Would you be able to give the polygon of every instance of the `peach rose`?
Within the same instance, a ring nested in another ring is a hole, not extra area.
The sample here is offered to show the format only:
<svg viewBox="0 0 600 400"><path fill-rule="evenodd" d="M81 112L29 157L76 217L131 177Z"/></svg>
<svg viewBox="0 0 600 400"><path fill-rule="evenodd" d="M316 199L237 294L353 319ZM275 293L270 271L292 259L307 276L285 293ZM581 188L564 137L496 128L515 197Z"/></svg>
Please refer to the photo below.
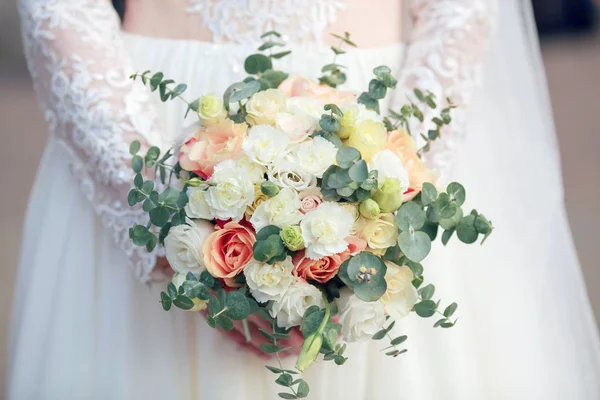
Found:
<svg viewBox="0 0 600 400"><path fill-rule="evenodd" d="M387 133L387 139L385 149L388 149L395 153L397 156L403 160L405 156L410 155L416 155L418 150L417 145L413 137L404 129L401 128Z"/></svg>
<svg viewBox="0 0 600 400"><path fill-rule="evenodd" d="M329 86L318 84L299 75L293 75L281 83L278 89L284 92L290 97L306 97L319 99L327 103L341 104L356 101L356 95L351 92L338 90Z"/></svg>
<svg viewBox="0 0 600 400"><path fill-rule="evenodd" d="M305 251L300 251L293 257L292 261L295 266L294 270L297 275L307 280L313 280L322 283L329 281L336 275L342 263L350 257L359 253L365 249L368 244L363 240L352 236L345 239L348 243L348 248L344 252L324 257L318 260L315 260L305 257Z"/></svg>
<svg viewBox="0 0 600 400"><path fill-rule="evenodd" d="M320 189L316 188L309 188L302 191L299 194L301 205L299 210L304 214L317 208L319 204L323 203L323 198Z"/></svg>
<svg viewBox="0 0 600 400"><path fill-rule="evenodd" d="M224 120L207 127L200 127L193 137L182 146L179 156L179 162L182 169L194 172L201 176L207 178L211 176L215 165L227 159L235 159L242 154L242 144L247 132L247 126L245 123L237 124L230 120Z"/></svg>
<svg viewBox="0 0 600 400"><path fill-rule="evenodd" d="M253 258L253 246L256 240L254 232L251 228L247 227L236 222L228 222L220 229L209 235L203 246L204 263L207 270L214 277L224 279L229 286L233 286L235 277L242 272L247 263Z"/></svg>

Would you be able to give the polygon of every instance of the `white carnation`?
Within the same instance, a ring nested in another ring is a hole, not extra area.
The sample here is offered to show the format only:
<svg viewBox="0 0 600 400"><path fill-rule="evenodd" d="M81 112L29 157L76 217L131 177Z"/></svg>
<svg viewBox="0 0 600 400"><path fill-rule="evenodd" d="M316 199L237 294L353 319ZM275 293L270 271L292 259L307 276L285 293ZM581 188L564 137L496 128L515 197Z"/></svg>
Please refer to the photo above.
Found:
<svg viewBox="0 0 600 400"><path fill-rule="evenodd" d="M253 161L261 165L266 166L284 156L289 142L289 137L283 132L269 125L257 125L250 129L249 134L242 143L242 147L247 156Z"/></svg>
<svg viewBox="0 0 600 400"><path fill-rule="evenodd" d="M177 272L185 275L190 272L197 273L201 272L204 268L203 253L203 245L210 234L214 232L214 224L204 220L189 221L189 225L185 224L175 226L171 228L165 239L164 244L167 259L172 269Z"/></svg>
<svg viewBox="0 0 600 400"><path fill-rule="evenodd" d="M211 213L208 205L206 201L206 187L190 187L187 192L188 198L188 202L185 208L186 215L191 218L197 219L198 218L209 220L211 220L214 218Z"/></svg>
<svg viewBox="0 0 600 400"><path fill-rule="evenodd" d="M270 304L270 312L272 317L276 318L279 327L284 327L288 329L294 326L300 325L305 312L310 306L316 305L322 308L325 306L321 291L316 287L299 278L295 278L294 282L290 285L279 301L275 301Z"/></svg>
<svg viewBox="0 0 600 400"><path fill-rule="evenodd" d="M295 153L299 163L305 170L319 178L323 177L323 174L330 166L336 162L337 148L333 143L321 137L316 137L311 140L301 143L297 148Z"/></svg>
<svg viewBox="0 0 600 400"><path fill-rule="evenodd" d="M344 238L349 237L354 221L353 216L341 206L337 203L331 202L323 202L316 209L305 214L301 222L301 227L306 248L306 256L311 259L317 259L342 252L347 249L348 244Z"/></svg>
<svg viewBox="0 0 600 400"><path fill-rule="evenodd" d="M268 225L274 225L283 228L287 225L293 225L298 223L302 218L303 214L299 211L301 204L298 194L293 189L283 188L277 195L262 202L256 209L251 217L250 221L254 228L257 232L264 227Z"/></svg>
<svg viewBox="0 0 600 400"><path fill-rule="evenodd" d="M218 219L224 220L231 219L235 221L239 221L243 218L246 208L253 203L255 191L254 186L245 171L236 167L235 161L231 160L226 160L215 166L211 181L212 185L207 189L205 198L211 214Z"/></svg>
<svg viewBox="0 0 600 400"><path fill-rule="evenodd" d="M410 182L409 175L402 162L391 150L386 149L378 152L373 155L368 165L370 171L376 169L378 172L378 181L383 182L387 177L399 179L403 191L407 190L410 186Z"/></svg>
<svg viewBox="0 0 600 400"><path fill-rule="evenodd" d="M294 279L292 272L294 267L289 256L283 261L272 264L264 263L254 260L250 261L244 268L244 272L247 284L253 297L259 302L263 303L273 300L280 300Z"/></svg>
<svg viewBox="0 0 600 400"><path fill-rule="evenodd" d="M266 168L262 165L258 164L254 162L246 156L244 156L236 160L236 164L237 168L245 171L248 177L252 183L260 183L264 181L264 176L266 172Z"/></svg>
<svg viewBox="0 0 600 400"><path fill-rule="evenodd" d="M280 187L293 189L297 191L301 191L311 187L316 187L316 177L303 168L300 164L286 158L279 161L270 166L268 172L269 180L276 184Z"/></svg>
<svg viewBox="0 0 600 400"><path fill-rule="evenodd" d="M315 125L315 129L318 124L318 122L325 111L324 108L324 102L318 99L307 97L293 97L287 100L287 111L292 114L298 116L311 118L317 125Z"/></svg>
<svg viewBox="0 0 600 400"><path fill-rule="evenodd" d="M382 329L385 323L385 307L382 301L368 302L362 300L355 295L348 289L343 289L337 302L340 311L339 322L342 326L341 332L346 342L356 342L368 340L377 332Z"/></svg>
<svg viewBox="0 0 600 400"><path fill-rule="evenodd" d="M385 294L381 297L381 301L384 303L386 312L393 320L398 320L408 315L411 311L414 305L419 300L417 289L413 286L412 282L414 278L414 274L410 268L406 266L399 266L386 260L385 262L387 268L385 276L387 287Z"/></svg>

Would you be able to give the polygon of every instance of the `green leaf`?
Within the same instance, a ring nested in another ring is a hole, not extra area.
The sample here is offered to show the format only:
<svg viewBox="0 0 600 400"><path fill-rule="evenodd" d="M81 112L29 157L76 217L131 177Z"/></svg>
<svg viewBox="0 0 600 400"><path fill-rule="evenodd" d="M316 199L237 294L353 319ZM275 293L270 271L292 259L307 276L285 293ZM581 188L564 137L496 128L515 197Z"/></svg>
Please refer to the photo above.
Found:
<svg viewBox="0 0 600 400"><path fill-rule="evenodd" d="M420 262L428 255L431 249L431 241L429 237L426 233L418 231L412 232L405 231L400 233L398 243L401 250L407 258L414 262Z"/></svg>
<svg viewBox="0 0 600 400"><path fill-rule="evenodd" d="M271 36L280 37L281 37L281 35L278 31L274 30L273 30L266 32L261 35L260 38L261 39L263 39Z"/></svg>
<svg viewBox="0 0 600 400"><path fill-rule="evenodd" d="M417 314L421 317L424 318L428 318L434 315L436 311L437 307L437 306L435 302L431 300L425 300L415 304L414 309Z"/></svg>
<svg viewBox="0 0 600 400"><path fill-rule="evenodd" d="M204 270L200 275L199 280L202 283L207 287L209 288L213 288L215 281L214 277L212 277L212 276L208 271Z"/></svg>
<svg viewBox="0 0 600 400"><path fill-rule="evenodd" d="M373 98L372 96L365 92L363 92L356 101L360 104L363 104L366 108L374 111L378 113L380 113L379 103L378 100Z"/></svg>
<svg viewBox="0 0 600 400"><path fill-rule="evenodd" d="M449 229L451 230L446 230L442 235L442 242L444 246L447 245L448 242L452 236L455 231L455 229Z"/></svg>
<svg viewBox="0 0 600 400"><path fill-rule="evenodd" d="M221 315L216 318L216 322L221 328L222 329L226 331L230 331L234 328L234 324L232 320L226 316L225 315Z"/></svg>
<svg viewBox="0 0 600 400"><path fill-rule="evenodd" d="M129 191L128 196L128 205L131 207L138 203L138 193L137 189L133 189Z"/></svg>
<svg viewBox="0 0 600 400"><path fill-rule="evenodd" d="M179 198L180 191L171 187L168 187L160 194L158 199L160 204L164 204L175 208L177 207L177 202Z"/></svg>
<svg viewBox="0 0 600 400"><path fill-rule="evenodd" d="M147 168L149 168L153 166L160 155L160 150L157 146L152 146L147 152L145 156L145 163Z"/></svg>
<svg viewBox="0 0 600 400"><path fill-rule="evenodd" d="M275 354L285 350L285 348L274 344L272 343L262 343L260 346L261 351L268 354Z"/></svg>
<svg viewBox="0 0 600 400"><path fill-rule="evenodd" d="M295 395L290 393L286 393L282 392L283 393L278 393L278 395L280 398L287 399L295 399L299 398Z"/></svg>
<svg viewBox="0 0 600 400"><path fill-rule="evenodd" d="M149 231L147 227L140 225L136 225L130 228L129 234L135 245L140 246L145 246L148 241L152 239L149 238L154 235Z"/></svg>
<svg viewBox="0 0 600 400"><path fill-rule="evenodd" d="M277 46L281 47L285 46L285 43L272 41L268 41L264 43L257 49L260 51L268 50L269 49Z"/></svg>
<svg viewBox="0 0 600 400"><path fill-rule="evenodd" d="M279 235L281 230L282 229L274 225L268 225L261 229L256 235L256 239L257 241L262 240L266 240L269 236L274 235Z"/></svg>
<svg viewBox="0 0 600 400"><path fill-rule="evenodd" d="M451 201L449 195L446 193L440 193L438 199L435 201L434 206L435 213L437 214L440 219L445 219L453 217L457 213L458 207L455 203Z"/></svg>
<svg viewBox="0 0 600 400"><path fill-rule="evenodd" d="M200 99L196 99L189 104L187 109L186 110L186 114L185 112L184 118L187 117L188 114L190 110L195 111L193 112L198 112L200 105ZM225 106L227 110L228 108L228 103L225 103Z"/></svg>
<svg viewBox="0 0 600 400"><path fill-rule="evenodd" d="M426 233L430 238L432 242L436 239L438 232L439 226L436 224L426 221L424 225L421 229L421 231Z"/></svg>
<svg viewBox="0 0 600 400"><path fill-rule="evenodd" d="M317 331L325 315L325 310L320 310L307 315L303 320L300 329L302 336L306 338Z"/></svg>
<svg viewBox="0 0 600 400"><path fill-rule="evenodd" d="M278 368L266 365L265 367L270 371L274 373L279 373L283 372L283 370Z"/></svg>
<svg viewBox="0 0 600 400"><path fill-rule="evenodd" d="M477 215L474 222L474 226L477 231L482 234L486 235L490 233L492 229L491 224L483 215L479 214L480 215Z"/></svg>
<svg viewBox="0 0 600 400"><path fill-rule="evenodd" d="M186 280L182 285L184 290L183 294L191 298L198 298L202 300L209 300L210 296L208 289L205 285L198 281Z"/></svg>
<svg viewBox="0 0 600 400"><path fill-rule="evenodd" d="M152 91L155 91L162 80L164 76L165 75L161 72L157 72L151 77L150 82L150 86Z"/></svg>
<svg viewBox="0 0 600 400"><path fill-rule="evenodd" d="M360 160L354 163L348 170L348 174L351 179L355 182L362 182L368 178L368 168L367 164L364 160Z"/></svg>
<svg viewBox="0 0 600 400"><path fill-rule="evenodd" d="M165 311L169 311L171 307L172 303L172 301L170 297L164 292L165 291L161 292L161 302L162 306Z"/></svg>
<svg viewBox="0 0 600 400"><path fill-rule="evenodd" d="M378 76L386 75L391 73L391 69L388 67L384 65L380 66L379 66L373 69L373 73L377 76L380 77Z"/></svg>
<svg viewBox="0 0 600 400"><path fill-rule="evenodd" d="M429 300L433 297L435 290L435 286L432 284L430 284L420 289L421 296L423 300Z"/></svg>
<svg viewBox="0 0 600 400"><path fill-rule="evenodd" d="M308 396L310 389L309 391L309 386L307 382L303 380L300 380L296 391L299 398L305 398Z"/></svg>
<svg viewBox="0 0 600 400"><path fill-rule="evenodd" d="M334 189L338 189L346 187L352 182L352 178L350 177L349 170L345 170L341 168L337 167L334 173L324 175L323 179L326 187Z"/></svg>
<svg viewBox="0 0 600 400"><path fill-rule="evenodd" d="M451 318L455 312L458 306L457 303L453 303L446 307L446 308L443 313L446 318Z"/></svg>
<svg viewBox="0 0 600 400"><path fill-rule="evenodd" d="M227 314L231 319L236 320L241 320L247 318L250 313L250 306L248 301L245 295L238 291L231 291L227 296L227 307L228 309Z"/></svg>
<svg viewBox="0 0 600 400"><path fill-rule="evenodd" d="M149 195L151 194L154 188L154 182L152 181L147 181L145 182L144 182L141 189L144 194Z"/></svg>
<svg viewBox="0 0 600 400"><path fill-rule="evenodd" d="M155 248L157 244L157 239L155 235L153 233L153 235L149 237L149 239L146 244L146 248L148 252L152 252Z"/></svg>
<svg viewBox="0 0 600 400"><path fill-rule="evenodd" d="M169 220L171 213L166 207L159 206L149 211L149 214L151 223L158 227L163 227Z"/></svg>
<svg viewBox="0 0 600 400"><path fill-rule="evenodd" d="M399 228L403 231L418 230L422 228L426 220L426 214L422 207L415 202L411 201L402 205L398 211L396 216L396 220Z"/></svg>
<svg viewBox="0 0 600 400"><path fill-rule="evenodd" d="M270 58L262 54L253 54L246 58L244 65L244 68L247 73L253 75L260 73L272 68L272 63Z"/></svg>
<svg viewBox="0 0 600 400"><path fill-rule="evenodd" d="M132 141L129 148L129 151L132 156L136 155L139 151L141 147L141 145L140 141L136 140Z"/></svg>
<svg viewBox="0 0 600 400"><path fill-rule="evenodd" d="M275 382L282 386L288 387L292 386L293 379L292 375L285 373L284 373L280 375Z"/></svg>
<svg viewBox="0 0 600 400"><path fill-rule="evenodd" d="M391 345L396 346L401 344L407 340L407 336L405 335L394 338L390 343Z"/></svg>
<svg viewBox="0 0 600 400"><path fill-rule="evenodd" d="M392 322L388 327L381 330L374 334L372 338L374 340L380 340L387 336L387 334L391 331L395 324L395 321L392 321Z"/></svg>
<svg viewBox="0 0 600 400"><path fill-rule="evenodd" d="M340 124L337 120L337 119L329 115L325 114L323 114L319 122L320 127L325 131L332 132L338 131L340 128Z"/></svg>
<svg viewBox="0 0 600 400"><path fill-rule="evenodd" d="M474 225L475 218L472 214L462 218L461 219L456 229L457 237L464 243L469 244L474 243L477 239L479 234L476 229Z"/></svg>
<svg viewBox="0 0 600 400"><path fill-rule="evenodd" d="M183 295L179 295L173 300L173 304L179 308L186 310L188 310L194 307L194 303L193 302L190 298Z"/></svg>
<svg viewBox="0 0 600 400"><path fill-rule="evenodd" d="M325 105L324 108L326 111L330 111L334 114L340 116L338 117L343 117L343 113L342 110L335 104L331 103Z"/></svg>
<svg viewBox="0 0 600 400"><path fill-rule="evenodd" d="M336 156L336 160L339 167L347 169L351 167L355 161L361 160L361 154L356 148L344 146L339 149Z"/></svg>
<svg viewBox="0 0 600 400"><path fill-rule="evenodd" d="M211 315L213 315L221 311L221 305L219 300L216 296L212 295L211 295L209 299L208 308L210 316Z"/></svg>
<svg viewBox="0 0 600 400"><path fill-rule="evenodd" d="M397 260L400 256L400 250L397 244L396 246L389 247L386 251L383 257L385 260L392 261Z"/></svg>
<svg viewBox="0 0 600 400"><path fill-rule="evenodd" d="M466 193L464 188L461 184L454 182L453 182L448 185L446 191L450 197L450 199L454 201L458 206L462 206L464 203L466 197Z"/></svg>
<svg viewBox="0 0 600 400"><path fill-rule="evenodd" d="M168 295L172 298L175 298L177 295L177 290L173 282L169 282L169 283L167 286Z"/></svg>
<svg viewBox="0 0 600 400"><path fill-rule="evenodd" d="M238 88L234 88L233 92L229 99L229 102L237 102L250 97L256 93L262 88L260 82L255 80L256 81L251 81L246 83L242 83Z"/></svg>
<svg viewBox="0 0 600 400"><path fill-rule="evenodd" d="M290 54L293 51L284 51L282 52L275 53L271 55L270 54L270 58L275 59L280 59Z"/></svg>
<svg viewBox="0 0 600 400"><path fill-rule="evenodd" d="M171 223L167 223L166 225L162 227L159 233L159 241L161 244L164 243L164 240L168 234L172 225Z"/></svg>
<svg viewBox="0 0 600 400"><path fill-rule="evenodd" d="M425 101L425 97L420 89L416 88L413 91L415 95L419 101L423 102Z"/></svg>
<svg viewBox="0 0 600 400"><path fill-rule="evenodd" d="M441 219L439 220L439 224L443 229L447 230L451 230L455 229L463 216L463 212L461 208L458 208L457 211L453 217L446 219Z"/></svg>
<svg viewBox="0 0 600 400"><path fill-rule="evenodd" d="M372 79L369 84L368 92L371 97L378 100L385 98L387 92L387 88L380 80L376 79Z"/></svg>
<svg viewBox="0 0 600 400"><path fill-rule="evenodd" d="M436 200L437 196L437 190L434 185L426 181L423 185L421 193L421 199L424 206L428 206L432 204Z"/></svg>
<svg viewBox="0 0 600 400"><path fill-rule="evenodd" d="M133 157L131 163L132 168L135 173L139 173L142 171L143 167L143 160L141 156L137 155L136 155L134 156Z"/></svg>

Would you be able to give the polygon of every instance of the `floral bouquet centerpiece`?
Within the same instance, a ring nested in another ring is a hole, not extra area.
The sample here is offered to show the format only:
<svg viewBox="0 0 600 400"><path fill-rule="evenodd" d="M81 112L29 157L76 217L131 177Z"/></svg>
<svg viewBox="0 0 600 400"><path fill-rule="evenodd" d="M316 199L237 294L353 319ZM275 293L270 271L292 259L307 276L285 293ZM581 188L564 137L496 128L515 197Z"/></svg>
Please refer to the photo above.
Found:
<svg viewBox="0 0 600 400"><path fill-rule="evenodd" d="M423 108L438 109L433 94L414 90L414 100L382 119L378 103L398 83L387 66L376 67L367 91L359 95L337 89L345 80L344 68L335 61L324 67L318 83L274 69L273 63L290 52L272 53L279 44L277 31L266 33L259 53L247 57L244 67L249 76L229 87L221 98L209 94L191 102L182 98L187 86L165 79L161 72L132 75L159 92L163 102L180 97L199 120L179 149L162 154L159 148L151 147L142 156L139 141L131 144L134 187L129 194L129 204L149 212L149 224L132 226L129 234L134 243L152 249L163 244L167 260L175 275L161 296L163 309L204 310L209 325L227 331L242 323L248 340L252 340L246 319L255 313L271 325L259 333L268 340L259 347L278 358L292 329L300 331L304 339L293 371L280 365L267 367L289 391L278 394L286 399L307 397L309 384L292 376L302 372L320 355L340 365L345 363L344 351L348 342L390 339L384 353L394 357L406 351L401 347L407 336L390 337L393 324L413 312L424 319L439 314L434 327L448 328L454 325L455 302L443 308L434 298L434 285L423 285L423 262L438 235L445 245L455 232L461 242L472 243L491 234L492 226L484 216L474 211L464 215L465 189L454 182L441 191L435 187L436 174L425 166L420 156L451 121L452 103L438 112L419 149L411 131L412 121L424 123ZM144 179L152 168L161 182ZM354 45L347 34L338 38L347 45ZM332 48L336 56L345 53L340 47ZM169 162L175 152L178 161Z"/></svg>

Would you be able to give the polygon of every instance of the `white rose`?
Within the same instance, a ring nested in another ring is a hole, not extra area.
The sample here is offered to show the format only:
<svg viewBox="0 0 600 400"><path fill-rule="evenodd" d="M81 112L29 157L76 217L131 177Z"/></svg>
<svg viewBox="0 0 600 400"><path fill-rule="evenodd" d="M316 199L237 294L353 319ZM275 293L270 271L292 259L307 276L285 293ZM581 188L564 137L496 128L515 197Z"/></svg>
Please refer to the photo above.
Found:
<svg viewBox="0 0 600 400"><path fill-rule="evenodd" d="M278 113L275 119L275 126L279 129L287 134L291 143L299 143L305 140L311 133L315 131L318 126L318 119L307 115L297 115L289 113Z"/></svg>
<svg viewBox="0 0 600 400"><path fill-rule="evenodd" d="M287 159L283 159L270 166L268 172L269 180L283 188L290 188L300 192L310 187L315 187L317 183L315 176L308 172L299 164L293 161Z"/></svg>
<svg viewBox="0 0 600 400"><path fill-rule="evenodd" d="M384 261L387 268L385 278L387 285L387 290L380 300L384 303L386 312L393 320L398 320L408 315L411 311L414 305L418 300L418 294L417 289L413 286L412 282L414 278L414 274L410 268L406 266L399 266L389 261Z"/></svg>
<svg viewBox="0 0 600 400"><path fill-rule="evenodd" d="M343 289L339 299L337 300L340 312L339 322L342 326L341 332L346 342L356 342L368 340L377 332L382 329L385 323L385 306L381 300L373 302L366 302L360 299L348 289Z"/></svg>
<svg viewBox="0 0 600 400"><path fill-rule="evenodd" d="M253 125L259 125L263 124L272 125L275 123L275 118L277 114L285 110L286 106L287 96L283 91L276 89L267 89L269 90L259 92L252 96L246 104L246 109L247 115L246 120Z"/></svg>
<svg viewBox="0 0 600 400"><path fill-rule="evenodd" d="M323 174L331 165L336 163L336 156L338 150L334 144L321 137L316 137L311 140L301 143L296 150L296 156L300 165L307 171L320 179L323 175Z"/></svg>
<svg viewBox="0 0 600 400"><path fill-rule="evenodd" d="M182 224L171 228L164 242L166 257L172 269L185 275L190 272L197 273L201 272L204 267L202 247L204 243L209 235L214 231L214 224L204 220L189 221L190 225Z"/></svg>
<svg viewBox="0 0 600 400"><path fill-rule="evenodd" d="M279 130L268 125L257 125L250 129L249 134L242 143L242 147L247 156L253 161L261 165L265 166L285 156L287 147L289 143L289 139L287 135Z"/></svg>
<svg viewBox="0 0 600 400"><path fill-rule="evenodd" d="M311 305L316 305L322 308L325 306L321 291L316 287L299 278L295 278L294 282L290 285L279 301L275 301L270 304L270 310L271 316L277 319L277 323L279 327L284 327L288 329L294 326L300 325L305 312Z"/></svg>
<svg viewBox="0 0 600 400"><path fill-rule="evenodd" d="M410 186L410 181L408 172L399 158L390 150L386 149L378 152L373 155L368 165L369 170L378 170L378 181L382 183L386 177L395 178L399 180L403 191L406 191Z"/></svg>
<svg viewBox="0 0 600 400"><path fill-rule="evenodd" d="M318 99L307 97L291 97L287 102L287 111L293 115L311 118L316 123L315 128L318 126L318 122L325 111L324 108L324 102Z"/></svg>
<svg viewBox="0 0 600 400"><path fill-rule="evenodd" d="M280 300L294 279L292 272L294 267L289 256L283 261L272 264L264 263L254 260L250 261L244 268L244 272L247 284L253 297L259 302L264 303L273 300Z"/></svg>
<svg viewBox="0 0 600 400"><path fill-rule="evenodd" d="M350 235L353 223L353 216L341 206L337 203L329 202L323 202L316 209L305 214L301 222L301 227L306 248L306 257L314 260L342 252L347 249L348 244L345 239Z"/></svg>
<svg viewBox="0 0 600 400"><path fill-rule="evenodd" d="M283 188L277 195L262 202L255 210L250 220L256 232L268 225L274 225L283 228L287 225L293 225L298 223L302 218L302 213L299 211L301 204L298 194L293 189Z"/></svg>
<svg viewBox="0 0 600 400"><path fill-rule="evenodd" d="M226 160L216 165L211 180L212 185L206 191L205 199L211 213L215 218L223 220L231 219L237 222L243 218L246 208L253 203L255 191L253 184L243 169L236 168L235 161L231 160Z"/></svg>
<svg viewBox="0 0 600 400"><path fill-rule="evenodd" d="M214 218L210 212L210 208L206 201L206 187L190 187L187 192L188 198L188 202L185 207L185 211L187 216L194 219L199 218L208 220L212 220Z"/></svg>
<svg viewBox="0 0 600 400"><path fill-rule="evenodd" d="M208 300L202 300L198 298L191 299L194 303L194 307L186 311L201 311L207 308ZM186 274L177 273L172 276L172 282L175 286L177 291L181 285L186 281Z"/></svg>
<svg viewBox="0 0 600 400"><path fill-rule="evenodd" d="M383 254L387 248L394 246L396 244L398 237L398 227L394 215L391 213L381 213L373 219L368 219L360 217L356 225L356 233L358 237L366 241L369 248L377 254Z"/></svg>
<svg viewBox="0 0 600 400"><path fill-rule="evenodd" d="M258 164L254 162L246 156L244 156L236 160L236 167L240 169L245 171L248 177L252 183L260 183L264 181L264 176L266 172L266 168L262 165Z"/></svg>

